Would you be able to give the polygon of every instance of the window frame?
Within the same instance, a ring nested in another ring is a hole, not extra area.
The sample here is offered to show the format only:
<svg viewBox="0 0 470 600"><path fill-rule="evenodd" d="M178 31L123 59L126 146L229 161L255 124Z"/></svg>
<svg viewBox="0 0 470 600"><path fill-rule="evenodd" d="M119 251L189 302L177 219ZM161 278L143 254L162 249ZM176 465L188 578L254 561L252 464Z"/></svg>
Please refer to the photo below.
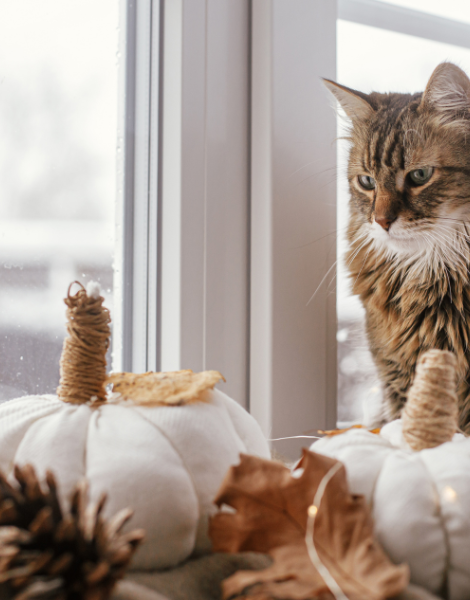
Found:
<svg viewBox="0 0 470 600"><path fill-rule="evenodd" d="M115 319L114 369L135 371L218 368L227 378L225 390L243 405L247 405L248 352L249 153L249 0L226 2L210 0L147 0L137 3L131 0L123 0L121 84L122 105L119 118L125 148L119 159L118 243L116 289L121 308Z"/></svg>
<svg viewBox="0 0 470 600"><path fill-rule="evenodd" d="M338 19L354 22L360 24L426 39L456 46L470 48L470 23L461 22L436 15L375 0L338 0Z"/></svg>
<svg viewBox="0 0 470 600"><path fill-rule="evenodd" d="M328 174L336 170L336 118L321 82L321 77L336 79L336 3L325 0L297 0L295 6L283 0L256 0L253 5L252 151L251 230L251 346L250 409L269 439L308 434L319 428L333 428L336 424L336 296L322 283L325 273L331 272L336 261L336 182ZM305 440L291 439L273 445L284 455L296 457Z"/></svg>
<svg viewBox="0 0 470 600"><path fill-rule="evenodd" d="M115 275L114 282L116 305L113 334L113 369L140 372L158 369L159 262L160 258L160 229L159 210L161 105L161 22L162 12L159 0L120 0L120 49L117 166L118 189L116 207Z"/></svg>

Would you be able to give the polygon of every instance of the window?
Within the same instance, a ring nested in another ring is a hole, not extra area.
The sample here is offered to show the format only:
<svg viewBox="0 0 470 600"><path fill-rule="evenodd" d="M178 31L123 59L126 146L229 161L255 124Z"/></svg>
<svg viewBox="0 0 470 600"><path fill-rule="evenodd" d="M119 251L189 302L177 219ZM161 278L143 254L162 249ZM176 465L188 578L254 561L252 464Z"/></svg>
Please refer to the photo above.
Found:
<svg viewBox="0 0 470 600"><path fill-rule="evenodd" d="M0 168L1 193L0 198L0 401L25 394L55 392L59 379L59 361L65 329L65 306L62 302L70 281L94 279L100 282L108 304L112 306L117 102L117 36L118 18L117 3L113 0L67 0L17 0L0 6Z"/></svg>
<svg viewBox="0 0 470 600"><path fill-rule="evenodd" d="M219 369L228 380L221 388L249 409L271 439L302 435L362 418L362 407L350 401L375 387L364 364L370 362L360 333L360 308L345 293L344 270L335 284L335 266L344 246L336 246L337 228L345 225L344 188L336 189L336 165L344 163L344 151L336 157L336 118L319 78L326 77L363 89L413 85L421 89L433 66L446 57L465 65L470 46L468 7L458 2L382 2L378 0L157 0L122 0L117 31L117 2L41 2L41 21L34 20L35 0L17 0L9 18L2 19L5 40L17 10L28 17L32 37L35 22L45 23L38 35L37 52L10 51L5 91L20 59L39 61L41 39L59 65L72 91L57 90L46 68L20 80L24 100L53 112L46 136L38 117L3 119L11 148L23 138L29 142L18 185L27 207L22 215L15 213L22 205L11 190L0 205L4 220L0 249L5 283L0 290L4 323L21 323L41 349L37 365L28 357L28 378L33 367L43 375L57 362L63 333L61 300L68 282L78 276L100 278L113 307L113 366L115 370ZM54 390L56 373L48 385L36 378L31 386L7 378L2 381L4 397L19 391ZM20 361L29 342L3 344L4 359L13 361L4 373L25 373ZM54 166L47 172L53 193L44 195L49 203L31 202L31 189L40 189L43 181L35 171L44 161ZM305 440L292 439L275 442L276 450L295 457ZM2 168L10 178L19 173L18 163L11 168L9 147L3 146ZM52 345L46 353L45 329L50 313L61 317L47 332ZM117 190L113 190L116 133L114 107L117 99ZM65 169L67 141L77 152L68 164L77 180ZM387 51L399 38L408 60ZM13 86L0 100L19 108ZM113 287L110 282L114 224L116 235ZM36 138L46 142L28 163ZM43 254L50 241L62 239L64 244ZM52 159L43 159L53 135ZM115 65L119 64L119 85L115 88ZM411 71L408 56L416 56ZM114 223L114 192L117 197Z"/></svg>

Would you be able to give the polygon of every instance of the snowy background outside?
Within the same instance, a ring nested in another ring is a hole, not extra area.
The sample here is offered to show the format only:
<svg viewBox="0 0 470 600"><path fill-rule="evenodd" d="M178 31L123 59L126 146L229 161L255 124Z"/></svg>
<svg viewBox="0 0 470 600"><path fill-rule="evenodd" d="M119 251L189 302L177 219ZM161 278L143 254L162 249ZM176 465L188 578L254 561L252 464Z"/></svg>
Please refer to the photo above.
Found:
<svg viewBox="0 0 470 600"><path fill-rule="evenodd" d="M117 77L118 1L114 0L6 0L0 3L0 253L0 400L34 392L54 392L59 380L59 359L64 335L65 307L63 300L70 282L76 279L100 281L108 307L112 306L112 257L114 241L114 214L116 175Z"/></svg>

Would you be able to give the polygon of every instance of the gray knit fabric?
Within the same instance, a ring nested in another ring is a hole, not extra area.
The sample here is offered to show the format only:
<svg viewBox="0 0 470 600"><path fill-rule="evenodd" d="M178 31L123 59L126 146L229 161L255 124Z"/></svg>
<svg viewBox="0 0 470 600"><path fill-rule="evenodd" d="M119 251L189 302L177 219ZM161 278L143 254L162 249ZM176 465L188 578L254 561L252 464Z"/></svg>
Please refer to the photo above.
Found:
<svg viewBox="0 0 470 600"><path fill-rule="evenodd" d="M215 553L191 560L173 569L155 572L130 572L126 578L127 582L132 582L148 590L158 593L158 597L139 595L137 589L132 590L133 596L121 595L127 592L122 587L117 590L112 600L156 600L187 600L221 600L221 581L239 570L261 569L267 567L271 561L266 555L255 553L249 553L229 554Z"/></svg>
<svg viewBox="0 0 470 600"><path fill-rule="evenodd" d="M239 570L256 569L266 568L270 563L270 559L265 555L254 553L241 553L239 554L214 554L191 560L173 569L155 572L130 572L126 580L118 585L111 600L221 600L221 581ZM411 585L394 600L440 600L435 596L415 585Z"/></svg>

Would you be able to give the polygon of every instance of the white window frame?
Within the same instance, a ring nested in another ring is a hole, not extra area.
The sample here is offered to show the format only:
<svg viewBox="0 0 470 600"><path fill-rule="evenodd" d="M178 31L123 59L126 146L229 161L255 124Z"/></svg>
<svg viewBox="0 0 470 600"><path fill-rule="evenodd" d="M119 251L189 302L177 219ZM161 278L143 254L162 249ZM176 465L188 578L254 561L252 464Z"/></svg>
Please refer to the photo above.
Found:
<svg viewBox="0 0 470 600"><path fill-rule="evenodd" d="M123 103L120 119L124 148L120 158L117 265L124 265L117 272L117 306L122 306L115 319L114 369L141 371L152 369L173 370L183 368L220 370L228 380L224 390L246 406L248 377L249 239L249 2L245 0L222 1L214 0L123 0L121 28L123 55L121 75Z"/></svg>
<svg viewBox="0 0 470 600"><path fill-rule="evenodd" d="M344 20L413 36L462 47L470 48L470 24L415 10L375 0L338 0L338 18Z"/></svg>
<svg viewBox="0 0 470 600"><path fill-rule="evenodd" d="M470 25L373 0L136 0L121 0L121 89L118 217L116 263L116 302L114 338L114 370L219 369L228 381L221 388L252 412L268 437L285 437L336 426L336 297L326 285L319 285L327 272L333 273L336 255L335 119L319 77L336 78L336 23L338 18L470 48ZM301 441L284 442L282 453L296 455ZM315 298L307 303L317 287Z"/></svg>
<svg viewBox="0 0 470 600"><path fill-rule="evenodd" d="M113 369L140 372L158 369L159 311L159 291L160 231L159 212L161 101L161 21L162 11L159 0L120 0L120 43L118 149L118 186L116 220L115 279L114 283L116 303L113 336Z"/></svg>

